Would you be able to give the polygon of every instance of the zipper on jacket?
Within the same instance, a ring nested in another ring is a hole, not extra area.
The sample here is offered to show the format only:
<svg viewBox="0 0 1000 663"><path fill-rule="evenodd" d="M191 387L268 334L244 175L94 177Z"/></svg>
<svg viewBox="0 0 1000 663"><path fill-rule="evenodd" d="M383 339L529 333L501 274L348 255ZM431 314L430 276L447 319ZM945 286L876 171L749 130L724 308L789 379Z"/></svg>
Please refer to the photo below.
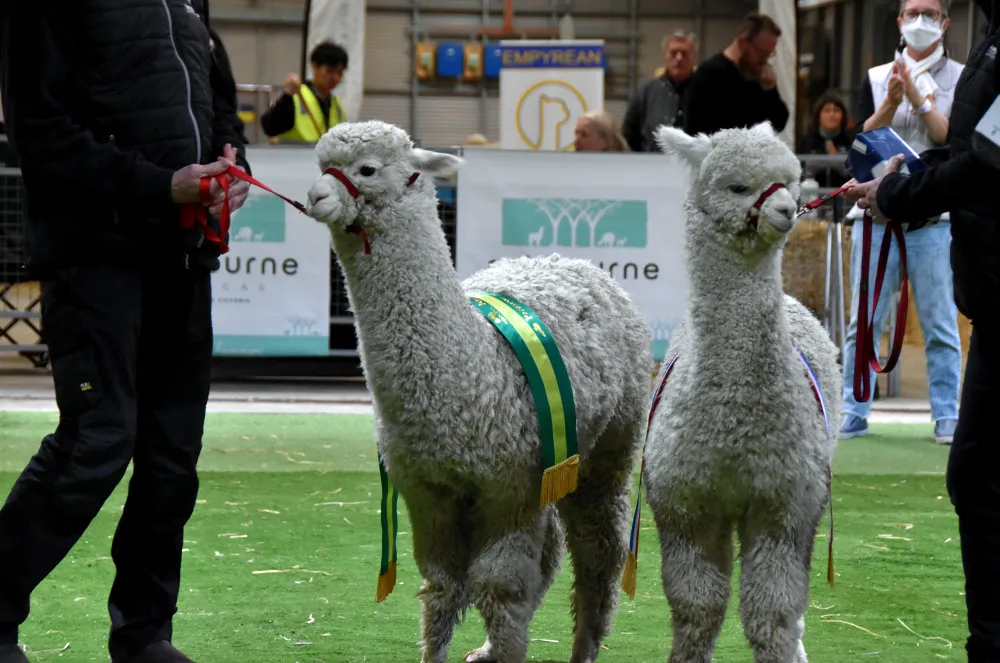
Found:
<svg viewBox="0 0 1000 663"><path fill-rule="evenodd" d="M174 52L184 74L187 98L187 110L195 132L196 150L195 160L191 163L200 163L201 159L201 137L196 118L193 112L192 101L192 90L189 72L177 48L172 23L172 19L169 6L166 0L161 0L167 19L169 35Z"/></svg>

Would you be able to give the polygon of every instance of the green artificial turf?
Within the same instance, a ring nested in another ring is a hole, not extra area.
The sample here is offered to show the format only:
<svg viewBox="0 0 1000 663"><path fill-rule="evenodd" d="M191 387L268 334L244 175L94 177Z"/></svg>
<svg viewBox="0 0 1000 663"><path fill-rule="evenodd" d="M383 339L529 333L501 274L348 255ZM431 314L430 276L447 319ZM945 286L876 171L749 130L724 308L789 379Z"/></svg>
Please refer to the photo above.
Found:
<svg viewBox="0 0 1000 663"><path fill-rule="evenodd" d="M410 552L410 537L401 500L399 584L385 603L374 604L379 555L379 483L370 416L209 414L201 467L201 499L186 533L183 582L174 640L196 660L211 663L419 662L419 604L414 594L420 582ZM826 521L819 527L805 641L811 662L834 663L863 660L914 663L945 660L964 661L965 613L956 520L943 485L948 448L932 444L930 426L873 426L872 437L840 442L834 470L836 589L826 585ZM110 538L125 497L124 481L73 551L34 594L31 615L21 634L35 661L106 661L107 595L114 568L109 556ZM669 610L661 588L655 531L647 508L644 512L637 597L634 603L623 596L602 662L641 663L666 660L670 643ZM572 640L568 601L571 571L568 560L531 626L530 661L568 661ZM7 490L56 418L51 414L0 413L0 489ZM716 661L752 661L733 602L715 653ZM485 631L474 609L454 637L449 661L460 661L464 652L481 644Z"/></svg>

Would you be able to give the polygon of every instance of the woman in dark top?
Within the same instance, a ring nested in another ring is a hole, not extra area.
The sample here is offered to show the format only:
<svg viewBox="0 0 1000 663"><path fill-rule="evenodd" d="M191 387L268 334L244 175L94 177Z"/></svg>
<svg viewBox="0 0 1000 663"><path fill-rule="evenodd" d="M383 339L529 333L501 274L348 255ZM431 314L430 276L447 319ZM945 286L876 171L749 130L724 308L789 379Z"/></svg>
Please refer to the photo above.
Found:
<svg viewBox="0 0 1000 663"><path fill-rule="evenodd" d="M798 151L802 154L846 155L852 144L856 132L851 127L851 118L845 103L837 94L827 93L820 98L814 107L809 130L800 140ZM843 167L833 168L807 168L821 187L839 187L850 179L850 175Z"/></svg>

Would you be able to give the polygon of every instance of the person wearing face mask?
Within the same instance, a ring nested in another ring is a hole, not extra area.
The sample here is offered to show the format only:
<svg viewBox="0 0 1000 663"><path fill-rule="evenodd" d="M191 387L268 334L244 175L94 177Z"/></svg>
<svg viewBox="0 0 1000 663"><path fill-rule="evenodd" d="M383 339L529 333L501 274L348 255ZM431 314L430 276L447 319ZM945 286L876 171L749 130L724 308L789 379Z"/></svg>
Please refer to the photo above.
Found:
<svg viewBox="0 0 1000 663"><path fill-rule="evenodd" d="M949 25L948 12L950 0L901 0L898 22L903 40L893 61L870 69L860 91L859 118L865 118L863 132L890 126L918 153L945 144L956 86L964 66L948 57L941 40ZM951 295L953 278L949 252L951 240L950 216L946 213L924 220L925 227L907 236L908 267L918 317L924 337L931 416L934 426L933 438L940 444L952 444L957 421L962 361L957 308ZM867 435L871 402L856 402L853 389L856 342L858 292L861 273L862 210L856 206L846 216L853 221L851 258L852 314L845 345L844 368L844 413L840 437L844 439ZM880 338L891 301L887 294L882 296L875 314L873 329L876 338ZM892 286L898 281L899 251L893 240L885 281ZM874 283L877 260L871 260L869 283ZM873 237L881 237L881 229L876 228Z"/></svg>
<svg viewBox="0 0 1000 663"><path fill-rule="evenodd" d="M966 648L969 663L994 663L1000 660L1000 526L1000 443L995 428L995 412L1000 399L1000 199L996 191L1000 176L1000 165L991 139L976 132L976 125L1000 99L1000 68L996 65L1000 44L1000 0L974 0L987 19L984 39L972 49L954 93L948 146L920 154L928 168L907 176L896 173L901 157L892 160L885 174L871 182L853 185L844 195L870 211L883 223L904 222L908 240L930 214L950 212L955 301L973 327L963 385L958 425L948 460L946 479L948 494L958 516L969 633Z"/></svg>

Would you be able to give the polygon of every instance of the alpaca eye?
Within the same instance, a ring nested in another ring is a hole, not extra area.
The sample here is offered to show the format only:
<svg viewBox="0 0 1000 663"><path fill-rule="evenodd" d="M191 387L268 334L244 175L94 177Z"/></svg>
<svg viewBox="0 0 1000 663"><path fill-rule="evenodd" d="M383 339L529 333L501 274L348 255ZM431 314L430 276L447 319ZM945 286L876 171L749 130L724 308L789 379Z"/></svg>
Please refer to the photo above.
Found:
<svg viewBox="0 0 1000 663"><path fill-rule="evenodd" d="M728 185L727 189L732 192L736 194L741 194L746 193L749 189L746 185L732 184Z"/></svg>
<svg viewBox="0 0 1000 663"><path fill-rule="evenodd" d="M367 177L369 177L375 174L376 170L374 167L368 166L362 166L359 171L360 175Z"/></svg>

